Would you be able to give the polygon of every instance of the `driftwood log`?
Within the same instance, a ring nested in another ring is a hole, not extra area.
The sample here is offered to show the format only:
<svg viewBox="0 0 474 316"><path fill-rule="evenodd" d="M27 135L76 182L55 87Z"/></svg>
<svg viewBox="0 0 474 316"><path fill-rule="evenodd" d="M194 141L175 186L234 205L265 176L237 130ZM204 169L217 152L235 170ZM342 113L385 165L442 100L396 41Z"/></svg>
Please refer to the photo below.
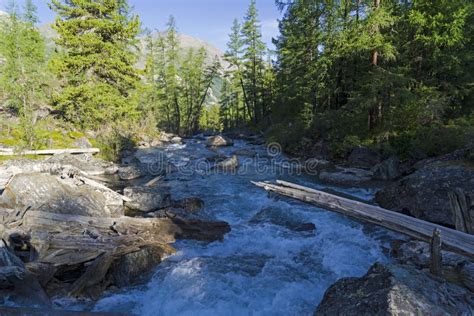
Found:
<svg viewBox="0 0 474 316"><path fill-rule="evenodd" d="M80 149L82 148L66 149L57 149L39 150L35 150L17 151L14 149L8 149L2 148L4 149L0 149L0 156L5 156L28 155L48 155L71 154L96 154L100 152L100 148L88 148Z"/></svg>
<svg viewBox="0 0 474 316"><path fill-rule="evenodd" d="M399 213L387 210L377 206L370 205L317 190L287 182L278 180L276 184L265 182L251 182L259 187L263 188L267 191L276 193L322 207L326 209L340 213L364 222L372 223L426 242L430 244L434 229L439 229L442 236L441 244L443 249L474 258L474 235L470 235L462 232L425 221Z"/></svg>

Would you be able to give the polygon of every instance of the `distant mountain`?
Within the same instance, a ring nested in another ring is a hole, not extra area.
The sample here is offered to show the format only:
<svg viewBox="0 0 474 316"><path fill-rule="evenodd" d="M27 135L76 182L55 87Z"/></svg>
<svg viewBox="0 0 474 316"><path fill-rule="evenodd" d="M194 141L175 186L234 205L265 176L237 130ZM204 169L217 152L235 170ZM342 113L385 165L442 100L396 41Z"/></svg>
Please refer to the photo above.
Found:
<svg viewBox="0 0 474 316"><path fill-rule="evenodd" d="M224 58L224 53L213 45L201 39L184 34L179 33L178 35L183 56L190 48L197 50L204 46L208 56L207 61L209 64L213 62L215 58L221 63L222 69L227 69L229 63ZM54 39L58 36L56 31L53 29L51 24L46 24L39 27L40 32L45 39L48 51L53 51L55 47ZM209 105L213 103L217 103L220 96L220 87L222 83L222 79L220 77L215 79L214 84L209 94L206 104ZM138 64L137 62L137 67L144 70L146 58L146 42L144 37L141 36L139 46L140 54ZM160 35L162 36L166 34L162 32L153 34L155 38Z"/></svg>
<svg viewBox="0 0 474 316"><path fill-rule="evenodd" d="M208 42L198 38L184 34L178 34L178 35L183 54L188 50L192 48L196 50L201 49L199 48L204 47L207 53L208 57L208 63L212 62L216 57L223 67L227 67L228 65L227 61L224 60L224 53L220 50ZM40 32L46 40L47 48L53 49L55 45L54 40L57 36L56 30L52 29L51 24L46 24L39 27ZM146 55L146 45L145 38L141 36L139 45L140 53L140 59L138 63L138 67L142 69L144 68ZM166 35L163 31L162 33L156 33L152 36L156 37L159 35Z"/></svg>

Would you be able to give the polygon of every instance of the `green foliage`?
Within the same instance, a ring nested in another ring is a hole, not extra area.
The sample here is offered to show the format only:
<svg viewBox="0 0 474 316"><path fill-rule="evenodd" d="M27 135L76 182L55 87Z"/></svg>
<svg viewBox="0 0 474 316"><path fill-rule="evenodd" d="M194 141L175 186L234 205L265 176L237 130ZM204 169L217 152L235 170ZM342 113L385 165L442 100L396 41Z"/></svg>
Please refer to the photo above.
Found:
<svg viewBox="0 0 474 316"><path fill-rule="evenodd" d="M61 79L62 88L54 98L54 104L63 114L66 119L82 127L96 128L102 124L113 121L135 119L138 115L136 110L137 106L133 94L134 90L138 87L140 80L138 71L134 67L137 57L132 47L136 44L136 37L140 30L140 22L137 16L130 16L127 0L107 1L77 0L73 1L51 0L50 6L58 15L54 27L60 36L55 42L61 48L52 61L52 67Z"/></svg>
<svg viewBox="0 0 474 316"><path fill-rule="evenodd" d="M355 145L373 146L405 158L420 158L441 154L460 147L467 143L473 127L462 123L473 111L472 71L473 67L473 33L474 5L461 0L447 1L418 1L370 0L352 1L294 0L276 2L284 12L280 27L281 34L277 41L276 84L276 101L272 110L274 122L305 127L304 137L327 140L333 157L345 157ZM290 129L289 133L299 135L302 131ZM288 139L295 136L283 135Z"/></svg>
<svg viewBox="0 0 474 316"><path fill-rule="evenodd" d="M28 0L21 15L15 1L10 1L9 10L9 15L0 21L0 60L2 56L6 60L0 63L0 100L4 98L7 108L19 116L22 131L21 140L31 147L36 142L35 128L36 120L35 111L45 103L46 95L47 77L44 41L35 25L37 21L36 14L36 9L31 0Z"/></svg>
<svg viewBox="0 0 474 316"><path fill-rule="evenodd" d="M148 93L151 103L150 107L158 118L158 126L169 131L179 134L190 135L196 132L200 127L200 119L203 113L208 94L217 75L220 65L216 62L209 65L206 61L208 56L204 48L197 50L189 49L182 57L175 19L170 17L166 34L155 39L150 36L148 38L148 57L146 71L147 84L149 88Z"/></svg>

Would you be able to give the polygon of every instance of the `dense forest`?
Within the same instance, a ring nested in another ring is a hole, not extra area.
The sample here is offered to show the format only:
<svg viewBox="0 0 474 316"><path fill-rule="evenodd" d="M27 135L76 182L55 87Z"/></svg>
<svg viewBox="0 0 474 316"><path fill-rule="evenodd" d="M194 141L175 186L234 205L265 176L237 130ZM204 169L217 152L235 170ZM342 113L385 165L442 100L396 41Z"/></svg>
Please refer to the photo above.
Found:
<svg viewBox="0 0 474 316"><path fill-rule="evenodd" d="M14 1L10 1L7 15L1 16L0 45L0 107L16 120L2 118L0 136L5 144L34 148L53 146L50 138L63 138L53 134L57 127L72 133L94 132L99 144L119 152L122 140L161 130L185 136L204 131L229 131L250 130L264 133L269 140L280 142L289 152L306 155L324 154L333 158L344 158L356 145L375 147L387 155L397 155L402 158L419 159L444 153L463 146L473 138L474 4L468 1L350 0L329 1L315 0L275 1L281 12L280 35L273 40L277 50L272 51L264 44L255 0L251 0L243 20L236 19L229 33L228 47L223 65L203 49L182 51L179 43L177 22L171 16L163 32L143 31L138 15L132 12L126 0L108 1L71 1L51 0L49 7L58 14L53 27L57 35L54 48L48 48L38 29L36 10L31 0L21 7ZM218 89L220 98L216 105L207 102L211 90ZM140 53L146 56L145 68L136 67ZM49 115L41 114L46 107Z"/></svg>

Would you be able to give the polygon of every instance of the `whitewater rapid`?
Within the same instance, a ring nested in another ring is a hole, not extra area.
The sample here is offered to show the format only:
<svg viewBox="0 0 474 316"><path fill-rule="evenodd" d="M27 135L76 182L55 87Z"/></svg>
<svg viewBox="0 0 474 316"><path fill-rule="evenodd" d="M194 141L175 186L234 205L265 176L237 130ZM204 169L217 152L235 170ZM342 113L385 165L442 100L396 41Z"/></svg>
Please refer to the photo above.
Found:
<svg viewBox="0 0 474 316"><path fill-rule="evenodd" d="M145 285L124 289L101 299L91 309L97 312L124 312L139 315L311 315L321 300L326 289L337 280L344 277L363 275L375 261L385 262L389 260L384 250L394 235L383 229L358 223L335 213L327 211L299 202L267 195L265 191L254 186L249 181L284 179L315 188L328 187L315 182L314 178L290 174L254 166L250 158L240 156L242 172L237 175L207 172L198 172L168 178L167 185L171 186L173 198L196 196L204 200L205 204L203 214L206 218L227 221L233 230L222 241L209 244L193 241L180 241L173 245L178 251L160 264L151 280ZM178 166L189 164L191 160L216 154L206 149L202 140L194 139L187 141L185 145L172 145L160 151ZM315 232L298 232L277 224L286 221L300 223L313 223L317 227ZM253 146L239 140L233 147L218 149L219 153L229 155L237 149L251 148L265 155L265 147ZM333 188L365 200L370 200L375 191L368 189L349 189ZM252 221L253 217L264 208L271 209L268 220ZM284 156L274 157L284 161Z"/></svg>

